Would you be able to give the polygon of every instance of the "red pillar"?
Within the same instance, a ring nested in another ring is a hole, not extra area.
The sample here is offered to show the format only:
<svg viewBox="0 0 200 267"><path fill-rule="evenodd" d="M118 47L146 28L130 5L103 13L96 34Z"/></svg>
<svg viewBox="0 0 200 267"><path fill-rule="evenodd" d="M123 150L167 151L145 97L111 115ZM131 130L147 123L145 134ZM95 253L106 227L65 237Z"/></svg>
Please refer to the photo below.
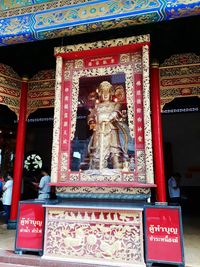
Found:
<svg viewBox="0 0 200 267"><path fill-rule="evenodd" d="M14 163L13 182L13 187L12 200L11 209L10 220L8 226L8 228L15 228L16 224L17 217L18 211L18 204L20 200L21 190L21 186L23 170L24 150L25 142L26 124L27 102L28 80L27 78L22 78L21 93L20 99L20 103L19 118L17 130L16 145L15 159Z"/></svg>
<svg viewBox="0 0 200 267"><path fill-rule="evenodd" d="M159 64L156 62L151 65L150 79L151 77L151 99L152 121L152 129L153 149L154 163L155 181L157 185L157 201L160 202L166 202L166 186L165 182L164 163L163 148L162 127L161 115L160 106L160 93L159 72Z"/></svg>

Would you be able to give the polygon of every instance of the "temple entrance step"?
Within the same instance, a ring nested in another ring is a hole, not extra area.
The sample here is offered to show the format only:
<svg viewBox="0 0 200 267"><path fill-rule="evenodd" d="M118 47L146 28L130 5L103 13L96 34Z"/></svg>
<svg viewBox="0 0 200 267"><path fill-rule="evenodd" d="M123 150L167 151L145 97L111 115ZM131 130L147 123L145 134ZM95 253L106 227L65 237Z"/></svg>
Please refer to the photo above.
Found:
<svg viewBox="0 0 200 267"><path fill-rule="evenodd" d="M13 263L15 264L7 263L3 263L5 262L1 263L0 262L0 267L24 267L25 265L21 265L17 264ZM36 267L34 266L30 266L29 264L29 267ZM28 265L26 265L26 266L27 266Z"/></svg>
<svg viewBox="0 0 200 267"><path fill-rule="evenodd" d="M40 256L36 255L25 254L19 255L10 250L4 250L0 249L0 267L112 267L107 265L92 264L78 263L74 263L68 262L43 259Z"/></svg>
<svg viewBox="0 0 200 267"><path fill-rule="evenodd" d="M41 257L34 255L18 255L13 252L15 251L0 249L0 267L2 266L19 267L26 267L24 266L34 267L39 266Z"/></svg>
<svg viewBox="0 0 200 267"><path fill-rule="evenodd" d="M4 250L0 249L0 267L51 267L108 267L108 265L90 264L78 263L74 263L68 262L43 259L39 256L35 255L25 254L19 255L10 250ZM155 265L155 264L151 267L171 267L175 266L177 267L177 265ZM188 266L186 267L190 267L192 266Z"/></svg>

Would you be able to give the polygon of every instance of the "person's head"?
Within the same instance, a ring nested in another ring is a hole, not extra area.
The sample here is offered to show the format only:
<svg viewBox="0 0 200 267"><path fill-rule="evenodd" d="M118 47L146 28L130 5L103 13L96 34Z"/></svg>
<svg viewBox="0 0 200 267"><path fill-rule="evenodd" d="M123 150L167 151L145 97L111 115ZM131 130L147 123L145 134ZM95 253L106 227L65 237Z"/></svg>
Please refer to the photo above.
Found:
<svg viewBox="0 0 200 267"><path fill-rule="evenodd" d="M49 172L47 168L43 168L41 171L41 174L44 176L48 176L49 174Z"/></svg>
<svg viewBox="0 0 200 267"><path fill-rule="evenodd" d="M13 175L11 171L8 171L6 175L6 177L8 180L12 180L13 179Z"/></svg>
<svg viewBox="0 0 200 267"><path fill-rule="evenodd" d="M181 174L177 172L173 174L173 176L175 179L175 180L179 182L181 178Z"/></svg>
<svg viewBox="0 0 200 267"><path fill-rule="evenodd" d="M107 81L103 81L99 86L99 93L100 101L102 102L106 102L111 100L112 98L113 91L113 87L112 84Z"/></svg>

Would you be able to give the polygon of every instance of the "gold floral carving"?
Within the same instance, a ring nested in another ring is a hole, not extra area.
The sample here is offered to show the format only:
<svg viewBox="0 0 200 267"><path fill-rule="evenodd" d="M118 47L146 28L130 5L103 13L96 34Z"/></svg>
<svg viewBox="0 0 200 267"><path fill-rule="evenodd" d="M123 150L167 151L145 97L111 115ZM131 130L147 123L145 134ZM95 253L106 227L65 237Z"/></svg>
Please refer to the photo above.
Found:
<svg viewBox="0 0 200 267"><path fill-rule="evenodd" d="M135 177L134 173L123 173L123 181L126 182L135 182Z"/></svg>
<svg viewBox="0 0 200 267"><path fill-rule="evenodd" d="M70 182L75 182L80 181L80 173L77 173L73 172L69 174L69 178Z"/></svg>
<svg viewBox="0 0 200 267"><path fill-rule="evenodd" d="M68 153L64 152L62 152L61 157L61 168L60 181L63 182L61 181L66 181L66 175L68 168L68 164L69 158Z"/></svg>
<svg viewBox="0 0 200 267"><path fill-rule="evenodd" d="M73 45L62 47L58 47L54 49L54 54L67 53L69 53L75 51L81 51L94 49L99 48L113 47L117 46L121 46L125 45L138 43L149 42L150 40L150 35L142 35L140 36L135 36L126 38L122 38L109 40L101 41L90 43L86 43Z"/></svg>
<svg viewBox="0 0 200 267"><path fill-rule="evenodd" d="M65 67L64 72L64 78L65 80L69 80L71 75L71 71L73 70L74 62L75 61L67 61L67 63L63 66Z"/></svg>
<svg viewBox="0 0 200 267"><path fill-rule="evenodd" d="M131 59L130 54L126 53L127 54L120 54L120 63L125 63L130 62Z"/></svg>
<svg viewBox="0 0 200 267"><path fill-rule="evenodd" d="M56 66L56 77L55 94L55 98L54 117L54 121L53 136L52 155L52 159L51 164L52 162L51 173L51 182L57 182L57 179L59 166L58 161L59 163L59 158L60 136L60 122L61 102L61 91L62 73L63 63L61 57L57 57Z"/></svg>
<svg viewBox="0 0 200 267"><path fill-rule="evenodd" d="M84 63L83 59L77 59L79 60L75 60L75 69L83 68L84 67Z"/></svg>
<svg viewBox="0 0 200 267"><path fill-rule="evenodd" d="M115 173L113 171L112 175L103 175L97 174L99 175L94 175L82 172L74 172L68 173L62 170L63 175L62 176L62 181L64 181L69 178L69 181L72 182L76 182L81 180L81 182L121 182L121 181L128 182L136 182L135 176L133 172L128 173L124 172L120 172L122 171ZM143 157L141 160L143 163L144 165L144 162ZM63 163L62 166L64 165ZM65 168L66 170L66 167Z"/></svg>
<svg viewBox="0 0 200 267"><path fill-rule="evenodd" d="M148 188L144 188L126 187L89 187L81 186L77 187L73 186L64 186L62 187L56 187L56 192L59 193L70 193L79 194L83 193L102 194L124 194L133 195L141 194L146 195L150 194L150 189Z"/></svg>
<svg viewBox="0 0 200 267"><path fill-rule="evenodd" d="M106 264L117 266L144 266L143 255L143 247L142 210L120 210L87 208L73 208L47 207L46 214L46 230L44 246L44 258L64 259L69 261L80 262L80 256L81 258L81 262L91 263Z"/></svg>
<svg viewBox="0 0 200 267"><path fill-rule="evenodd" d="M145 153L146 173L146 182L149 183L154 183L153 161L152 146L152 136L151 127L150 106L150 93L149 72L149 47L150 46L146 45L142 47L142 55L143 61L142 59L143 69L143 93L144 113L144 126L145 146Z"/></svg>
<svg viewBox="0 0 200 267"><path fill-rule="evenodd" d="M142 72L142 56L141 52L136 52L132 54L131 55L131 61L133 62L134 66L134 68L135 72L140 73Z"/></svg>
<svg viewBox="0 0 200 267"><path fill-rule="evenodd" d="M138 178L138 182L144 183L145 181L146 183L146 179L144 179L144 175L146 167L145 162L145 151L143 150L138 150L136 151L137 165Z"/></svg>
<svg viewBox="0 0 200 267"><path fill-rule="evenodd" d="M88 175L87 173L81 172L80 177L81 177L81 181L90 182L96 182L94 181L103 182L120 182L122 180L121 176L122 176L121 172L116 174L114 173L111 175Z"/></svg>

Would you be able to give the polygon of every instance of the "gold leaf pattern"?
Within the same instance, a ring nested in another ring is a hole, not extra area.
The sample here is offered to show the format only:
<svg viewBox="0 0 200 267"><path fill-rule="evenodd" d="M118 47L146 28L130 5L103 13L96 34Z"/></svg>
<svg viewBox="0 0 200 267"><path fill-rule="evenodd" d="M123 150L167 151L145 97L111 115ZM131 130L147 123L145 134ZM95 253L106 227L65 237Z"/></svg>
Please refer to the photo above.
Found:
<svg viewBox="0 0 200 267"><path fill-rule="evenodd" d="M61 105L60 107L61 99L61 90L62 72L62 68L63 66L62 59L61 57L57 57L56 64L56 76L55 95L55 100L54 115L54 119L53 138L52 152L51 171L51 182L57 182L58 176L58 172L59 166L58 162L59 162L58 156L60 144L60 133L59 129L60 125L60 113Z"/></svg>
<svg viewBox="0 0 200 267"><path fill-rule="evenodd" d="M145 146L145 153L146 173L146 182L149 183L153 183L154 181L153 161L152 142L151 122L150 111L150 96L149 69L149 47L150 46L146 45L142 48L143 54L142 52L143 61L142 59L143 69L143 93L144 113L144 126Z"/></svg>
<svg viewBox="0 0 200 267"><path fill-rule="evenodd" d="M143 257L143 242L142 219L142 210L132 210L128 211L120 210L117 211L112 209L106 210L102 208L97 209L71 208L58 208L53 207L47 208L46 217L46 232L44 246L44 257L51 259L52 258L77 261L81 258L82 262L102 263L106 262L114 265L115 263L128 266L133 266L133 264L144 264Z"/></svg>

